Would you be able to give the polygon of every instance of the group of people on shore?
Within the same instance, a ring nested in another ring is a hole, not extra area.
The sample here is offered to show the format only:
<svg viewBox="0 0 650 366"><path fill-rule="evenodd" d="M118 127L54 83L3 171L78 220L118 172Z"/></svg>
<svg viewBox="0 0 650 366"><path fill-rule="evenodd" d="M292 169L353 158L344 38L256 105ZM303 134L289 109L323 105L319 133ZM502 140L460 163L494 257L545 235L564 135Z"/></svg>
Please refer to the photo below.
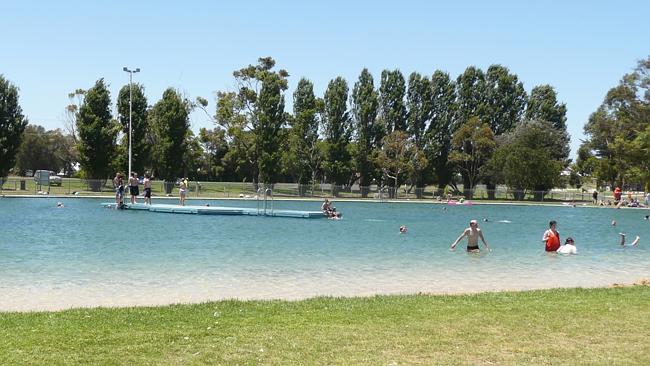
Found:
<svg viewBox="0 0 650 366"><path fill-rule="evenodd" d="M627 207L650 207L650 192L647 192L643 198L643 201L639 201L639 199L634 197L633 196L632 192L628 191L625 198L623 198L623 193L620 187L616 187L613 192L613 202L610 200L606 201L598 199L598 191L594 190L592 196L592 200L594 204L602 206L615 206L616 208Z"/></svg>
<svg viewBox="0 0 650 366"><path fill-rule="evenodd" d="M555 252L561 254L577 254L577 249L575 241L572 237L567 237L563 245L561 246L560 235L557 229L557 223L554 219L549 222L549 228L544 233L542 237L542 241L545 245L545 252ZM462 234L452 243L450 250L455 250L456 246L463 238L467 237L467 252L480 252L478 240L481 240L487 251L491 251L489 246L484 237L477 220L471 220L468 228L464 230ZM637 246L640 240L638 234L630 245L626 245L626 234L619 232L620 240L620 246ZM402 233L402 229L405 226L401 226L399 231ZM644 219L649 220L648 215ZM615 221L611 224L615 226Z"/></svg>
<svg viewBox="0 0 650 366"><path fill-rule="evenodd" d="M116 208L124 208L124 197L126 193L125 191L127 187L130 195L130 200L131 204L136 204L139 194L139 180L136 172L132 172L128 180L128 185L124 185L124 177L121 173L117 173L113 180L113 185L115 192L115 198ZM145 174L143 181L144 191L144 196L145 204L151 204L151 180L149 174Z"/></svg>

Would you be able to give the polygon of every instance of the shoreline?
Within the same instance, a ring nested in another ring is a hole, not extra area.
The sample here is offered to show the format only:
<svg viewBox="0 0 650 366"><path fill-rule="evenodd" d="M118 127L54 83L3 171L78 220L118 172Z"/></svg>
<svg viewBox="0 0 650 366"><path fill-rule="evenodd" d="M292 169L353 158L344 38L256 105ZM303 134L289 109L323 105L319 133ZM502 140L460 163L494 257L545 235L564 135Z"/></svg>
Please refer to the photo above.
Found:
<svg viewBox="0 0 650 366"><path fill-rule="evenodd" d="M454 206L493 205L536 206L565 207L578 208L600 208L623 209L633 209L650 210L650 207L604 206L590 204L583 201L576 203L574 207L568 201L552 202L530 202L494 200L466 200L471 204L454 204ZM302 197L273 197L277 201L290 201L321 202L326 198L333 202L377 203L418 204L447 205L447 201L437 201L425 199L407 199L391 200L367 199L336 197L320 197L316 198ZM7 198L11 199L24 198L83 199L114 199L113 195L43 195L25 194L13 195L1 194L0 198ZM247 198L237 197L187 197L186 202L197 201L257 201L254 197ZM168 197L152 197L152 200L169 200L178 201L179 197L174 196ZM138 197L139 200L143 201L144 197Z"/></svg>
<svg viewBox="0 0 650 366"><path fill-rule="evenodd" d="M150 294L142 294L138 297L128 296L114 297L100 301L92 301L92 299L86 299L82 301L70 301L71 297L63 293L58 300L46 303L9 306L4 302L0 304L0 314L22 313L57 312L79 309L113 309L136 308L165 307L181 305L196 305L208 303L228 301L255 302L270 302L274 301L289 302L300 302L323 298L329 298L342 300L349 299L366 299L381 296L430 296L434 297L457 296L470 296L484 294L515 293L545 291L579 289L603 289L640 286L650 286L650 280L642 277L636 280L619 281L605 284L554 286L499 286L489 289L465 289L436 291L432 290L410 291L391 290L385 291L364 291L355 294L342 292L338 293L317 293L289 296L258 295L238 296L220 296L214 297L183 295L176 298L165 298L153 299Z"/></svg>

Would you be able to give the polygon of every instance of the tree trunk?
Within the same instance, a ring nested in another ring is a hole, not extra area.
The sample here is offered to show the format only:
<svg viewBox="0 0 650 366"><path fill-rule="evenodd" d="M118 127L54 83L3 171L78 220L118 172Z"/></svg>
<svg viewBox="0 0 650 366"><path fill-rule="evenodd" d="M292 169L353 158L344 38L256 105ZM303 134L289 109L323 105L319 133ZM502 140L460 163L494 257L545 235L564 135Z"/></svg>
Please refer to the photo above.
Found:
<svg viewBox="0 0 650 366"><path fill-rule="evenodd" d="M491 182L486 182L487 196L489 200L495 200L496 198L496 184L490 183Z"/></svg>
<svg viewBox="0 0 650 366"><path fill-rule="evenodd" d="M89 187L92 192L101 192L103 184L105 183L105 180L95 179L91 179L87 181Z"/></svg>
<svg viewBox="0 0 650 366"><path fill-rule="evenodd" d="M164 181L163 183L165 192L167 194L171 194L175 184L175 182Z"/></svg>

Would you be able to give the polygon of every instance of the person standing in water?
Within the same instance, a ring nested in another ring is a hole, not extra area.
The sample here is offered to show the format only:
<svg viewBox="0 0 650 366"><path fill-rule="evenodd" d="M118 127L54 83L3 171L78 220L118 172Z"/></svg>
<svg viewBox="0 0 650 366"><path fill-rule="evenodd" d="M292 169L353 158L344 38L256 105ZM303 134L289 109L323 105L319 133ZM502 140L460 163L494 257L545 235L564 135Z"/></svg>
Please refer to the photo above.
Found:
<svg viewBox="0 0 650 366"><path fill-rule="evenodd" d="M569 237L566 240L564 245L562 245L558 250L557 248L557 253L562 254L577 254L577 249L574 242L573 238Z"/></svg>
<svg viewBox="0 0 650 366"><path fill-rule="evenodd" d="M556 230L557 224L556 220L549 221L549 229L544 232L542 240L545 244L545 252L553 252L557 251L560 247L560 233Z"/></svg>
<svg viewBox="0 0 650 366"><path fill-rule="evenodd" d="M465 229L461 235L457 238L451 246L450 250L454 251L456 246L466 235L468 239L467 246L467 252L474 252L472 253L480 252L478 241L479 237L481 239L484 245L486 250L491 251L488 245L483 236L481 229L478 228L478 224L477 220L471 220L469 228Z"/></svg>

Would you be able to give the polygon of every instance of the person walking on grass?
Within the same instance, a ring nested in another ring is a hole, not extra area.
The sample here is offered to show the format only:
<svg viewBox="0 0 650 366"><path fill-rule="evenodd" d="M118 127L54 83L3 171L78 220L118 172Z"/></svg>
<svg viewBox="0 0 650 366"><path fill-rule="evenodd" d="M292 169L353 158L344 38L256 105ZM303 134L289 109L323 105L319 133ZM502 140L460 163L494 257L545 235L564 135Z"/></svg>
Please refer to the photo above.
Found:
<svg viewBox="0 0 650 366"><path fill-rule="evenodd" d="M478 241L479 237L481 239L484 245L486 250L491 251L486 241L483 236L481 229L479 229L477 220L471 220L469 228L465 229L461 235L457 238L451 246L450 250L454 251L456 246L464 237L468 237L467 248L467 252L477 253L480 252Z"/></svg>
<svg viewBox="0 0 650 366"><path fill-rule="evenodd" d="M560 247L560 233L556 230L557 224L556 220L549 221L549 229L544 232L542 240L545 244L545 252L553 252L557 251Z"/></svg>

